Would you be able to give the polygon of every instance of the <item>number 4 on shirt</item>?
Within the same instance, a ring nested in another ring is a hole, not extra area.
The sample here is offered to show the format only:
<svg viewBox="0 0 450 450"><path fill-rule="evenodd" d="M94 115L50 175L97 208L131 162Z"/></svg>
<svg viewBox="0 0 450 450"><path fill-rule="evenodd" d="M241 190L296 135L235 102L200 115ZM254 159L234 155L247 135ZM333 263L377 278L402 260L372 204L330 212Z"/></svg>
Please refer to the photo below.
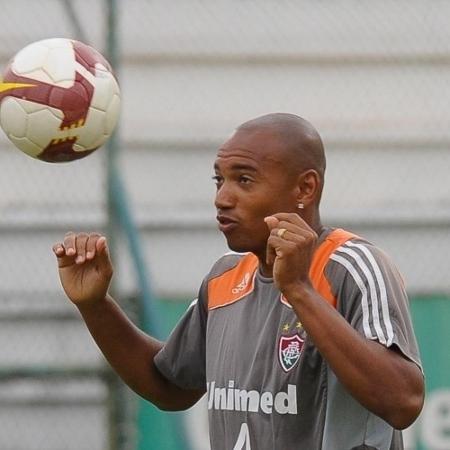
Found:
<svg viewBox="0 0 450 450"><path fill-rule="evenodd" d="M246 423L242 423L240 431L235 445L232 450L251 450L249 433L248 426Z"/></svg>

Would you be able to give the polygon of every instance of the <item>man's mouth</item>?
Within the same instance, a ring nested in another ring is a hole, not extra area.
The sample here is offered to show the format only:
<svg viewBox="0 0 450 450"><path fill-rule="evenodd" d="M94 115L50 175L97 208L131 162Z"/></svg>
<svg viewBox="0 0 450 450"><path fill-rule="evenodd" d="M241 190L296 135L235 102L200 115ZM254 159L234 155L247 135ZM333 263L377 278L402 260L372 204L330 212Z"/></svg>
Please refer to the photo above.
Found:
<svg viewBox="0 0 450 450"><path fill-rule="evenodd" d="M218 222L218 226L220 231L224 233L231 231L237 227L239 222L235 219L231 217L223 215L218 215L216 218Z"/></svg>

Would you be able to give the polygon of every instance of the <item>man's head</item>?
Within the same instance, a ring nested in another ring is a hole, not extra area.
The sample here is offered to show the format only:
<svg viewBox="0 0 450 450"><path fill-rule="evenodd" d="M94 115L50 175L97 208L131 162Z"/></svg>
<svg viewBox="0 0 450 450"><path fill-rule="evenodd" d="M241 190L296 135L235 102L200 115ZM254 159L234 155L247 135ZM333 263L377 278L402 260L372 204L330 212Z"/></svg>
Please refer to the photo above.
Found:
<svg viewBox="0 0 450 450"><path fill-rule="evenodd" d="M215 164L217 190L215 203L218 214L219 227L224 234L231 249L237 251L251 251L258 254L265 251L268 232L264 217L279 212L298 212L314 229L320 222L318 208L323 186L325 167L325 157L322 141L317 131L309 122L293 114L276 113L262 116L240 125L230 139L222 145L218 152ZM298 205L303 205L303 209L299 211Z"/></svg>

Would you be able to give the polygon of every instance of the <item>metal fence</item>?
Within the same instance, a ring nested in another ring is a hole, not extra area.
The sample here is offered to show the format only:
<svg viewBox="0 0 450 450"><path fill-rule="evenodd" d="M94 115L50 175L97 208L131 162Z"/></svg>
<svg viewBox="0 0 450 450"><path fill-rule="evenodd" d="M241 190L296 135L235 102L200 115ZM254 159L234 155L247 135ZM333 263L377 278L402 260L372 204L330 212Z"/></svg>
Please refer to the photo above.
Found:
<svg viewBox="0 0 450 450"><path fill-rule="evenodd" d="M327 178L323 201L323 217L330 225L345 226L375 241L392 255L406 278L411 294L450 296L450 232L450 119L450 85L447 81L450 63L450 3L443 1L372 1L240 0L110 1L102 0L0 1L0 65L29 42L50 37L78 38L109 55L112 17L116 19L115 54L123 97L117 168L125 183L157 296L184 299L194 297L203 275L226 247L213 226L211 168L216 147L244 120L275 110L297 113L314 123L324 138L328 156ZM22 154L0 136L0 370L0 449L5 450L63 450L150 449L152 440L146 435L157 412L149 412L126 390L119 389L80 320L62 294L50 248L68 230L103 230L116 221L108 196L110 154L104 148L82 161L60 165L43 164ZM115 235L118 298L129 298L140 289L124 235ZM197 411L186 416L192 449L207 448L205 416ZM449 441L434 439L434 447L416 433L408 442L409 449L443 450ZM110 392L120 393L121 404ZM178 448L176 441L165 448ZM138 308L133 302L126 310Z"/></svg>

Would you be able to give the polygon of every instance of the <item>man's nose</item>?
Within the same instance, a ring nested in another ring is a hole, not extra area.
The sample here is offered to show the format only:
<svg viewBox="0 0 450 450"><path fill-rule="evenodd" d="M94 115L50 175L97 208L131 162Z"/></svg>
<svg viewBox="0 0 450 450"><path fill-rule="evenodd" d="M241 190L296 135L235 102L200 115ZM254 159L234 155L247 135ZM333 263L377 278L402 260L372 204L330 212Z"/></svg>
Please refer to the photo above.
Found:
<svg viewBox="0 0 450 450"><path fill-rule="evenodd" d="M235 198L235 194L232 188L229 183L224 182L218 189L216 192L215 201L215 207L218 209L227 209L232 208L235 204L236 199Z"/></svg>

